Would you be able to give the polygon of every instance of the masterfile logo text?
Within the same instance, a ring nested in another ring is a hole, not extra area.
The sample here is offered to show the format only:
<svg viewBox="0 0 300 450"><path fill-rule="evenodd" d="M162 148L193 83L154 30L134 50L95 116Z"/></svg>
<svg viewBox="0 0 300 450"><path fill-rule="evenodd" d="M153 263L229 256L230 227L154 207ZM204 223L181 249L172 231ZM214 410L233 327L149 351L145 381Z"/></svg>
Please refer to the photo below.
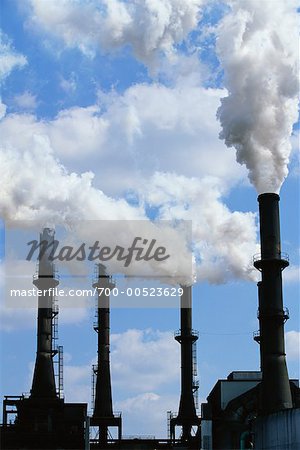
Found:
<svg viewBox="0 0 300 450"><path fill-rule="evenodd" d="M31 221L20 221L10 222L6 228L6 257L5 261L6 289L6 302L12 307L36 307L37 298L41 299L41 295L36 293L29 294L32 290L32 284L41 291L53 288L59 284L60 291L64 293L59 295L61 304L80 307L95 306L91 295L68 295L69 292L87 292L95 283L99 264L104 265L108 277L115 279L114 285L108 294L113 298L112 306L130 307L143 306L178 306L172 297L178 297L180 286L193 284L192 228L191 221L154 221L141 220L131 221L112 221L80 221L67 226L51 224L51 226ZM43 279L42 290L40 288Z"/></svg>
<svg viewBox="0 0 300 450"><path fill-rule="evenodd" d="M59 240L53 239L50 243L46 240L33 240L27 243L30 247L26 260L30 262L34 257L40 261L46 255L46 251L50 249L49 260L53 261L57 260L62 261L73 261L71 260L83 261L87 260L92 261L106 262L114 258L123 263L124 267L128 267L133 260L138 261L149 261L152 259L159 262L171 258L164 246L157 246L157 240L152 238L150 242L142 237L135 237L131 245L127 249L118 244L113 248L105 245L101 246L99 240L96 241L90 246L85 243L81 243L77 248L72 246L66 245L61 246Z"/></svg>

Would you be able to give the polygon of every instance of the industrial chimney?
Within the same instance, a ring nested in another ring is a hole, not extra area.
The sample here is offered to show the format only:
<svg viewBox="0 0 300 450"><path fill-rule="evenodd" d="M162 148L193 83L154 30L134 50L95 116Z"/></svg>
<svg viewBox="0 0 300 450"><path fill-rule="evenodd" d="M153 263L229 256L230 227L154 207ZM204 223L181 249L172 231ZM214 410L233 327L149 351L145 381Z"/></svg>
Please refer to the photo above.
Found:
<svg viewBox="0 0 300 450"><path fill-rule="evenodd" d="M50 257L52 251L53 251L54 231L46 227L40 235L40 259L38 265L38 270L34 278L33 284L43 293L38 298L38 313L37 336L37 349L35 366L31 391L31 398L54 398L58 396L56 388L53 361L53 357L56 353L52 347L53 338L52 334L53 330L53 320L56 314L53 303L54 301L54 289L59 283L55 274L54 265Z"/></svg>
<svg viewBox="0 0 300 450"><path fill-rule="evenodd" d="M288 261L281 252L279 210L279 196L274 193L265 193L258 196L260 221L261 254L254 261L254 265L261 273L261 281L258 285L259 291L259 308L258 313L260 329L261 363L262 376L261 395L261 413L266 414L294 407L293 406L285 355L284 330L284 324L288 316L283 307L282 284L282 270L288 266Z"/></svg>
<svg viewBox="0 0 300 450"><path fill-rule="evenodd" d="M171 437L175 439L175 426L182 426L182 441L190 441L192 437L192 426L197 425L199 430L200 420L196 413L194 398L194 393L197 388L194 383L193 364L193 347L198 338L198 334L192 328L192 288L189 286L181 286L183 290L180 301L180 315L181 329L175 333L175 339L181 344L181 394L179 407L179 411L177 417L172 418L170 423L171 433Z"/></svg>
<svg viewBox="0 0 300 450"><path fill-rule="evenodd" d="M108 430L109 426L114 426L118 427L119 439L121 439L121 417L113 414L110 366L110 292L115 286L115 284L110 276L106 272L106 267L101 264L96 264L96 278L93 287L97 289L97 319L94 328L98 335L98 363L95 370L96 380L94 408L93 416L91 421L91 425L99 427L99 443L101 448L106 446L108 441Z"/></svg>

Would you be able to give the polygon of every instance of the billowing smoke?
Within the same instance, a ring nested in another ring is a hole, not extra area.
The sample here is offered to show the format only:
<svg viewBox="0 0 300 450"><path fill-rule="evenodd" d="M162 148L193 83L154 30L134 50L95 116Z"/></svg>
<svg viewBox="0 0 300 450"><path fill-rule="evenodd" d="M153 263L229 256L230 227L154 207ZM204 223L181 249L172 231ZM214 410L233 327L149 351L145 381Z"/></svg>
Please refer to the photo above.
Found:
<svg viewBox="0 0 300 450"><path fill-rule="evenodd" d="M90 171L82 174L70 173L55 157L47 136L33 134L28 147L19 143L19 147L9 147L8 143L0 149L0 164L2 171L2 193L0 203L0 211L5 220L37 220L46 224L56 223L61 224L87 219L91 220L134 220L146 218L139 207L131 207L124 199L114 199L106 195L100 190L93 187L92 182L94 175Z"/></svg>
<svg viewBox="0 0 300 450"><path fill-rule="evenodd" d="M257 252L256 237L255 214L251 213L231 212L227 206L223 204L221 197L224 190L221 180L215 177L204 177L200 180L195 178L189 178L169 173L155 173L143 191L144 197L149 204L157 209L159 218L165 220L179 220L183 219L192 221L193 243L193 250L197 263L196 272L197 280L207 281L216 284L226 282L232 278L245 279L255 279L256 275L251 263L251 256Z"/></svg>
<svg viewBox="0 0 300 450"><path fill-rule="evenodd" d="M77 47L84 53L92 56L95 50L110 51L119 49L126 45L130 45L136 57L148 66L152 66L161 53L171 56L177 43L181 42L195 27L199 18L200 7L204 0L97 0L85 0L81 1L73 0L48 0L44 2L37 0L29 0L32 10L32 23L64 40L65 45L69 47Z"/></svg>
<svg viewBox="0 0 300 450"><path fill-rule="evenodd" d="M195 85L175 88L138 85L126 91L119 101L107 102L106 113L95 106L62 111L54 120L39 120L32 114L9 114L1 120L2 144L0 148L0 163L2 170L2 195L0 199L0 213L8 220L37 220L45 225L56 223L70 224L83 220L148 220L150 206L160 220L193 220L193 249L198 268L198 278L215 283L225 282L233 278L251 278L250 259L256 248L255 215L230 211L223 203L222 199L230 185L235 169L215 171L215 159L222 166L232 166L230 158L224 160L212 136L216 136L216 126L213 120L219 91L196 89ZM62 0L62 2L29 0L33 13L32 21L40 25L42 29L59 37L70 47L78 46L86 53L97 46L108 51L130 44L138 58L149 65L160 53L172 54L176 45L196 26L200 4L199 0L125 1L110 0L88 1ZM103 172L117 160L121 161L128 153L134 160L137 170L130 164L126 180L122 171L111 176L120 179L117 193L108 197ZM150 168L142 173L136 159L131 155L135 145L144 149L140 164ZM134 201L126 201L123 195L130 179ZM204 130L199 139L199 112L205 108ZM79 174L80 163L88 161L96 173L96 179L93 183L94 174L84 165L85 173ZM187 151L192 161L197 153L198 162L184 168ZM78 161L72 168L72 172L67 170L71 159ZM155 165L148 163L150 154L155 157ZM100 154L99 159L90 160L91 154ZM208 158L207 141L211 149ZM65 154L71 157L62 161ZM141 187L141 177L145 184Z"/></svg>
<svg viewBox="0 0 300 450"><path fill-rule="evenodd" d="M238 163L247 165L250 180L255 186L258 192L278 192L288 172L289 157L291 150L290 138L293 124L297 121L298 85L297 69L298 55L298 42L296 0L275 1L271 0L229 0L231 12L223 18L218 30L217 52L224 70L224 83L229 95L222 99L218 114L222 127L221 137L229 147L235 146Z"/></svg>
<svg viewBox="0 0 300 450"><path fill-rule="evenodd" d="M148 206L156 208L158 219L174 221L183 220L193 221L193 249L197 264L198 279L206 280L212 283L222 283L234 278L250 279L254 276L249 266L251 255L256 252L256 237L255 216L250 213L231 212L222 202L221 198L224 188L221 181L212 177L201 180L165 173L157 173L146 180L139 193L140 199L139 204L131 205L124 199L109 197L93 186L93 173L70 173L55 158L47 136L37 134L32 136L31 142L26 141L24 146L20 141L17 147L13 135L11 142L15 145L10 147L8 137L4 148L0 149L0 162L2 170L2 193L0 203L0 214L7 220L35 220L44 225L53 223L71 225L83 220L122 220L132 222L149 219L146 213ZM165 234L162 229L161 235L167 248L173 248L179 256L180 265L177 260L166 268L169 276L182 276L184 243L176 238L171 230Z"/></svg>

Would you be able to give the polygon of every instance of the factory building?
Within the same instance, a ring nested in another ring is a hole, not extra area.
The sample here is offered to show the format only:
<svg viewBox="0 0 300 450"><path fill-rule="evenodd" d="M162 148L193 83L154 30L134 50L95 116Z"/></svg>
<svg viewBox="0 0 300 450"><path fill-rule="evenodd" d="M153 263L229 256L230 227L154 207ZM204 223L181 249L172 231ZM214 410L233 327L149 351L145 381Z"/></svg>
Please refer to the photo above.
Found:
<svg viewBox="0 0 300 450"><path fill-rule="evenodd" d="M195 347L199 335L192 327L192 287L182 286L183 291L180 301L180 330L174 335L181 347L181 388L178 413L169 415L167 439L144 438L134 437L126 440L122 435L122 416L114 412L113 405L110 366L110 297L103 293L107 287L111 289L116 285L102 264L96 265L96 274L93 285L98 291L94 328L97 334L98 361L94 369L93 411L89 418L87 414L87 404L66 403L61 393L61 384L56 385L54 369L54 358L58 355L54 343L56 311L54 299L50 294L39 297L37 329L37 353L30 397L5 397L3 403L3 423L1 427L1 449L102 449L113 448L133 450L147 449L214 450L248 449L267 450L300 450L300 392L298 380L289 380L286 362L284 335L284 325L288 317L288 311L284 308L282 290L282 272L288 265L288 258L281 251L279 213L279 195L270 193L258 196L260 224L261 253L254 257L254 265L261 273L261 280L258 284L258 309L259 331L253 337L260 347L260 371L232 371L226 379L218 380L207 398L207 402L201 405L201 417L197 413L197 406L195 401L198 385L196 378ZM34 278L34 283L40 290L57 286L59 280L46 252L39 262L38 272ZM39 239L50 244L53 240L53 233L46 228ZM111 438L110 428L117 428L117 437ZM97 429L96 437L91 438L90 428Z"/></svg>

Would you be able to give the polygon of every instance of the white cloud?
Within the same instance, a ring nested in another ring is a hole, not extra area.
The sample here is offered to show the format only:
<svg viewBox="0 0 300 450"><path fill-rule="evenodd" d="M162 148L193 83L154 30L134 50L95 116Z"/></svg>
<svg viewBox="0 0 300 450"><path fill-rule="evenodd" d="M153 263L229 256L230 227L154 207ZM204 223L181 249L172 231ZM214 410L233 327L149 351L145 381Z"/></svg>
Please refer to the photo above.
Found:
<svg viewBox="0 0 300 450"><path fill-rule="evenodd" d="M223 91L211 89L207 90L193 84L178 84L172 88L156 84L140 84L128 88L123 95L105 94L100 95L100 104L85 108L75 107L68 110L61 111L55 119L49 122L37 121L34 116L24 115L10 115L2 122L1 131L3 143L10 146L25 147L32 146L33 135L46 135L55 153L70 170L78 171L79 167L81 171L93 169L96 175L96 182L105 192L120 195L127 189L133 189L140 184L141 180L150 175L156 170L174 172L187 176L201 177L205 175L218 176L228 183L233 184L241 179L245 179L245 172L235 161L234 152L228 152L218 138L219 126L215 114ZM15 133L17 127L20 133Z"/></svg>
<svg viewBox="0 0 300 450"><path fill-rule="evenodd" d="M69 78L67 78L61 77L59 85L60 85L61 89L67 93L68 94L72 94L76 91L77 87L77 85L75 75L73 72Z"/></svg>
<svg viewBox="0 0 300 450"><path fill-rule="evenodd" d="M159 438L167 437L167 411L177 411L178 408L179 396L167 394L163 395L159 395L153 392L146 392L136 396L130 397L123 401L116 402L116 408L122 412L123 421L123 425L125 429L125 433L130 435L137 436L146 435Z"/></svg>
<svg viewBox="0 0 300 450"><path fill-rule="evenodd" d="M288 360L292 360L299 361L300 351L300 331L296 331L292 330L294 331L289 331L285 333L286 352Z"/></svg>
<svg viewBox="0 0 300 450"><path fill-rule="evenodd" d="M38 219L46 221L50 218L53 222L72 221L76 219L145 219L147 203L159 207L162 218L194 220L195 248L203 263L200 277L218 283L237 277L248 278L250 274L248 265L255 250L255 227L253 214L231 212L222 204L222 198L232 186L243 180L245 173L235 161L233 152L225 152L223 144L216 138L219 126L214 116L222 91L216 90L206 90L193 85L194 80L186 85L180 82L173 87L168 88L157 84L132 86L119 97L113 93L100 96L100 104L84 108L73 108L63 111L52 121L39 121L32 115L22 114L9 115L1 121L2 149L0 156L5 171L1 209L4 216L17 219ZM127 191L132 191L138 200L136 207L119 198ZM78 175L78 167L86 172ZM22 173L16 169L22 165ZM75 172L66 171L66 166ZM95 173L87 172L92 168Z"/></svg>
<svg viewBox="0 0 300 450"><path fill-rule="evenodd" d="M7 108L7 107L2 101L0 96L0 120L5 116Z"/></svg>
<svg viewBox="0 0 300 450"><path fill-rule="evenodd" d="M111 356L114 385L122 389L126 389L127 394L132 394L144 392L145 388L149 391L155 391L170 383L178 379L180 366L179 361L179 345L173 338L173 334L169 332L163 332L150 330L142 330L132 329L120 334L113 334L111 338L112 348Z"/></svg>
<svg viewBox="0 0 300 450"><path fill-rule="evenodd" d="M19 68L23 68L27 64L27 60L25 56L15 51L10 41L6 35L0 30L0 88L1 85L14 69ZM5 117L6 111L6 105L2 101L0 94L0 120Z"/></svg>
<svg viewBox="0 0 300 450"><path fill-rule="evenodd" d="M0 82L9 76L12 71L16 68L22 68L27 64L27 60L25 56L15 51L11 43L5 34L0 30Z"/></svg>
<svg viewBox="0 0 300 450"><path fill-rule="evenodd" d="M14 104L19 108L23 110L31 111L35 110L38 104L36 97L37 96L27 91L23 93L15 96L13 100Z"/></svg>
<svg viewBox="0 0 300 450"><path fill-rule="evenodd" d="M62 0L58 2L51 0L44 2L37 0L29 0L31 10L29 24L63 40L66 47L78 47L85 55L92 56L97 49L101 51L113 51L128 45L132 47L134 54L137 58L151 67L159 57L161 53L171 56L175 54L175 46L187 37L188 33L196 27L200 14L200 10L203 0L159 0L143 1L131 0L127 1L113 0L101 0L96 3L89 0L79 2L75 0Z"/></svg>
<svg viewBox="0 0 300 450"><path fill-rule="evenodd" d="M12 332L18 330L18 331L26 329L35 329L37 325L36 321L37 313L36 308L21 308L23 307L16 308L12 308L5 304L1 300L0 307L0 330L7 332ZM58 322L59 326L63 325L76 324L80 323L86 320L88 316L88 310L81 308L73 308L75 309L67 308L62 308L59 313Z"/></svg>
<svg viewBox="0 0 300 450"><path fill-rule="evenodd" d="M16 148L12 151L9 147L4 146L0 154L1 164L5 171L5 179L3 179L3 193L1 205L1 210L4 217L12 219L38 219L46 222L50 219L57 223L68 222L75 219L79 219L138 218L142 218L138 208L131 207L123 200L114 200L106 196L99 190L95 189L92 185L93 174L87 172L81 175L70 173L55 159L47 137L39 135L31 134L32 145L26 149ZM22 165L22 171L17 170Z"/></svg>
<svg viewBox="0 0 300 450"><path fill-rule="evenodd" d="M122 333L111 335L111 365L112 387L115 411L122 411L123 417L124 434L136 434L136 430L139 430L138 434L158 434L160 437L166 435L167 427L167 410L177 410L180 392L179 376L180 368L180 347L173 337L173 333L148 329L144 330L130 329ZM65 389L66 399L69 402L77 401L84 402L90 401L91 395L91 380L92 366L97 360L93 359L89 364L75 366L69 363L64 366ZM178 389L178 395L168 393L172 385ZM148 414L142 414L145 410Z"/></svg>
<svg viewBox="0 0 300 450"><path fill-rule="evenodd" d="M291 265L284 270L283 274L283 278L284 282L289 283L299 283L300 279L300 267L295 265Z"/></svg>
<svg viewBox="0 0 300 450"><path fill-rule="evenodd" d="M7 332L12 332L17 330L32 329L36 326L36 311L34 308L18 309L8 307L1 299L0 308L0 330Z"/></svg>

